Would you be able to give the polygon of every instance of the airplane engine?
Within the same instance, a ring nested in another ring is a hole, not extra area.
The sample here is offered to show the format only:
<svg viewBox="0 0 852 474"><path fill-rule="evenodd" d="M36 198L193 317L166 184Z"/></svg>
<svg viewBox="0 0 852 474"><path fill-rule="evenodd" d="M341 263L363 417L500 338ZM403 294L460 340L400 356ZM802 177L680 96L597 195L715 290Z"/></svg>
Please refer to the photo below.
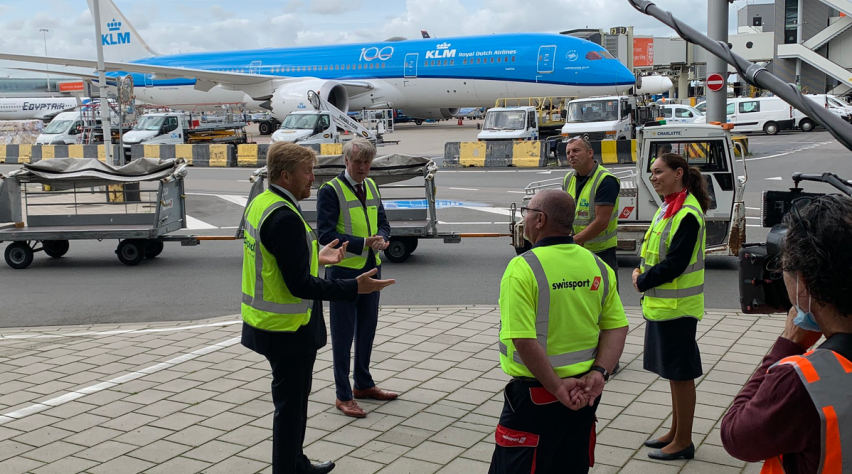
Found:
<svg viewBox="0 0 852 474"><path fill-rule="evenodd" d="M347 91L344 86L334 81L314 79L286 84L276 89L271 100L265 104L276 119L282 120L291 112L299 110L314 110L308 99L306 94L310 90L315 91L319 96L344 113L348 112L349 106L349 99Z"/></svg>
<svg viewBox="0 0 852 474"><path fill-rule="evenodd" d="M433 109L403 109L404 115L414 118L423 119L435 119L437 120L453 118L458 112L459 108L435 108Z"/></svg>

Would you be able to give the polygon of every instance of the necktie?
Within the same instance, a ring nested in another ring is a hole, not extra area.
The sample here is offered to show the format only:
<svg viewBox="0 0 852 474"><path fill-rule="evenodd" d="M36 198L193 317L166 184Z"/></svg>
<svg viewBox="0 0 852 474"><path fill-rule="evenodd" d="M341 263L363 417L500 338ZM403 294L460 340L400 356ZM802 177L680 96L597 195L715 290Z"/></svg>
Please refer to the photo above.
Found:
<svg viewBox="0 0 852 474"><path fill-rule="evenodd" d="M357 183L355 188L356 192L356 195L363 205L364 204L365 204L366 197L365 192L361 183Z"/></svg>

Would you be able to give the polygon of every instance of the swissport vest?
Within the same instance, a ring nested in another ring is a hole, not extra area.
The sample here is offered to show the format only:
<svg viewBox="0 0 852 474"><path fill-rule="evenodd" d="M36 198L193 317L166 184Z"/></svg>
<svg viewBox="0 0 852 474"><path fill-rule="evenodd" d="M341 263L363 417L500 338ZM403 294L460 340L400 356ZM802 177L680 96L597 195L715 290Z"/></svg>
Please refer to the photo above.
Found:
<svg viewBox="0 0 852 474"><path fill-rule="evenodd" d="M576 236L595 220L596 216L595 205L596 207L595 197L599 187L605 177L611 176L617 180L606 168L597 164L579 195L576 190L577 181L576 172L567 173L563 181L563 189L574 198L576 205L575 217L573 229ZM584 247L593 252L600 252L617 246L617 236L619 199L617 195L614 207L607 227L604 232L583 244Z"/></svg>

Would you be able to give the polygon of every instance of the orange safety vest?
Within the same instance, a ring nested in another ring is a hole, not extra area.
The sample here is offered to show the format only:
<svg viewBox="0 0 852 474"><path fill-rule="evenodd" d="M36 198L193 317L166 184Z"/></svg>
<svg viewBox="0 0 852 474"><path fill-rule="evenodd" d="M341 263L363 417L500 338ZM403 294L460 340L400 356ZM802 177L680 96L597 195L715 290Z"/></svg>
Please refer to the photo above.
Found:
<svg viewBox="0 0 852 474"><path fill-rule="evenodd" d="M849 394L852 390L852 362L835 352L827 349L815 349L801 356L791 356L779 361L767 370L767 372L777 365L781 364L794 366L816 407L821 419L821 457L817 474L839 474L852 472L852 426L847 422L852 416L852 399ZM760 474L784 474L782 455L765 461Z"/></svg>

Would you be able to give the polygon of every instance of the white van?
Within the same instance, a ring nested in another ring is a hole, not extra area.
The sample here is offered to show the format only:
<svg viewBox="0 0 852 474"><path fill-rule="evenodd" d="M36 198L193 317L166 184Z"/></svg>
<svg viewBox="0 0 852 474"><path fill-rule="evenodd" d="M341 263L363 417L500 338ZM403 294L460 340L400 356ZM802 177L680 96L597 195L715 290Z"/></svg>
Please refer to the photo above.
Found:
<svg viewBox="0 0 852 474"><path fill-rule="evenodd" d="M827 110L839 116L848 122L852 113L848 104L833 96L826 94L811 94L805 96L816 102ZM816 125L814 121L799 110L794 109L794 115L795 127L806 132L812 131Z"/></svg>
<svg viewBox="0 0 852 474"><path fill-rule="evenodd" d="M76 144L78 135L82 124L81 119L81 115L79 111L65 112L57 114L35 141L37 145L53 145Z"/></svg>
<svg viewBox="0 0 852 474"><path fill-rule="evenodd" d="M757 132L762 131L769 135L775 135L781 130L790 130L794 128L793 107L777 97L757 97L753 98L738 98L728 99L726 113L728 122L734 125L733 132ZM706 123L706 117L700 118L694 123Z"/></svg>
<svg viewBox="0 0 852 474"><path fill-rule="evenodd" d="M676 104L661 104L660 107L662 114L668 124L677 124L692 123L696 121L699 117L703 117L703 114L695 108L686 105Z"/></svg>

